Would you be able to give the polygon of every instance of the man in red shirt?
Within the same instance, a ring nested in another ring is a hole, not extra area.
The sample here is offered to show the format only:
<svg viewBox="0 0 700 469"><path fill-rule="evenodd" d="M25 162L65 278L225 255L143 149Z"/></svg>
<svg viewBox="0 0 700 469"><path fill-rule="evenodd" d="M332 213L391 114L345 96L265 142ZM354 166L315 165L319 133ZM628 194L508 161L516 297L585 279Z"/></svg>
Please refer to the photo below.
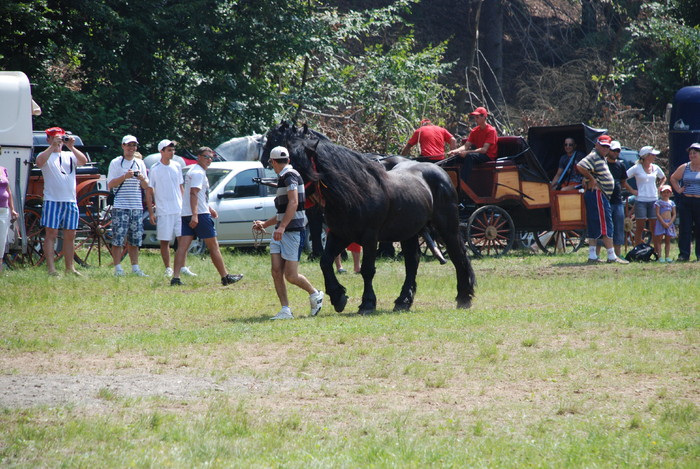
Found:
<svg viewBox="0 0 700 469"><path fill-rule="evenodd" d="M457 155L464 159L461 171L461 179L467 182L472 169L475 164L478 164L497 159L497 133L494 127L487 123L488 111L483 107L478 107L470 114L475 120L477 125L471 131L464 145L449 152L449 156Z"/></svg>
<svg viewBox="0 0 700 469"><path fill-rule="evenodd" d="M419 128L415 130L413 134L401 152L401 155L408 156L412 147L419 143L421 156L418 161L428 161L433 162L442 160L445 156L445 144L449 144L450 150L453 150L456 146L456 139L445 129L439 126L433 125L429 119L423 119Z"/></svg>

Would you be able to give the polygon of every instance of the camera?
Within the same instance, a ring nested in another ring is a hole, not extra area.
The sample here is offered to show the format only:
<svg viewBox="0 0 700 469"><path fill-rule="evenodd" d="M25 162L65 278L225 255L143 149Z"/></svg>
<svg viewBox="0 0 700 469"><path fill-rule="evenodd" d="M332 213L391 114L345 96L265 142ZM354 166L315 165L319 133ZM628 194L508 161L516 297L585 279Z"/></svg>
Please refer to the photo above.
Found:
<svg viewBox="0 0 700 469"><path fill-rule="evenodd" d="M140 171L133 171L133 177L138 178L140 175Z"/></svg>
<svg viewBox="0 0 700 469"><path fill-rule="evenodd" d="M70 137L67 135L63 135L62 138L63 141L66 142L70 140Z"/></svg>

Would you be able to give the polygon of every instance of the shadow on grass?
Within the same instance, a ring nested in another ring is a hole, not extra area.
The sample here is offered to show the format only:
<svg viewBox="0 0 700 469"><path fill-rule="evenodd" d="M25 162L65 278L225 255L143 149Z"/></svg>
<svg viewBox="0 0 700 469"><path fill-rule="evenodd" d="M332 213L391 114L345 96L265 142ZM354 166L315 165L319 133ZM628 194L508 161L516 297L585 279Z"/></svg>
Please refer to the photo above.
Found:
<svg viewBox="0 0 700 469"><path fill-rule="evenodd" d="M349 319L359 319L377 317L384 315L396 315L404 313L412 313L412 311L397 311L380 309L373 312L373 313L361 315L357 311L349 312L345 311L340 313L333 312L329 313L321 314L315 317L307 315L303 316L295 316L293 320L317 320L327 318L333 316L338 316ZM240 324L263 323L271 321L271 316L265 315L260 315L255 317L235 318L230 318L223 320L226 322L236 324ZM285 322L285 320L281 320L281 322Z"/></svg>

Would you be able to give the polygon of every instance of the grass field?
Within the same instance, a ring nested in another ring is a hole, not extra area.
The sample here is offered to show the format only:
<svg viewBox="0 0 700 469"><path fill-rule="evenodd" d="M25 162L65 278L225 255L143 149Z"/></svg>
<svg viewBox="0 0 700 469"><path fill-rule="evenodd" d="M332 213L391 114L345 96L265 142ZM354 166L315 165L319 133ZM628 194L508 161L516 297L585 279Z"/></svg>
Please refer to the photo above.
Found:
<svg viewBox="0 0 700 469"><path fill-rule="evenodd" d="M291 305L297 320L277 322L268 320L279 308L270 277L268 256L224 254L230 272L246 274L240 283L222 288L209 259L190 259L189 266L200 275L181 288L168 287L157 251L143 251L140 263L150 278L114 278L109 267L84 270L84 277L49 278L44 268L13 271L0 276L0 467L283 467L287 468L364 467L667 467L700 467L700 264L587 265L585 252L556 256L518 254L473 261L478 279L477 296L471 310L455 310L454 268L433 261L421 263L417 298L411 313L391 312L402 280L402 263L381 260L375 284L379 301L376 315L355 315L361 293L361 278L352 274L341 277L351 297L347 310L338 315L328 303L317 317L307 317L308 299L302 291L290 289ZM304 261L300 269L318 286L323 287L318 265Z"/></svg>

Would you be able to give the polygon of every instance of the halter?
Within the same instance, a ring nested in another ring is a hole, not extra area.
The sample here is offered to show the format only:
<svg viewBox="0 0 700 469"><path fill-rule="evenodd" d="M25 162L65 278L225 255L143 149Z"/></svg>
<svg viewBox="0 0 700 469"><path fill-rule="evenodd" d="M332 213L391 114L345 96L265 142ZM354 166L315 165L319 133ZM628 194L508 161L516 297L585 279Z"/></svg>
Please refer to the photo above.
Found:
<svg viewBox="0 0 700 469"><path fill-rule="evenodd" d="M317 194L318 204L323 207L325 206L325 202L323 194L321 190L321 186L327 189L328 187L320 178L315 182L308 182L304 184L305 192L308 187L313 186L315 190L311 197ZM311 161L313 171L317 174L319 174L317 168L316 159L313 155L310 159ZM316 202L313 202L310 197L305 200L309 205L304 208L309 208L316 204Z"/></svg>

